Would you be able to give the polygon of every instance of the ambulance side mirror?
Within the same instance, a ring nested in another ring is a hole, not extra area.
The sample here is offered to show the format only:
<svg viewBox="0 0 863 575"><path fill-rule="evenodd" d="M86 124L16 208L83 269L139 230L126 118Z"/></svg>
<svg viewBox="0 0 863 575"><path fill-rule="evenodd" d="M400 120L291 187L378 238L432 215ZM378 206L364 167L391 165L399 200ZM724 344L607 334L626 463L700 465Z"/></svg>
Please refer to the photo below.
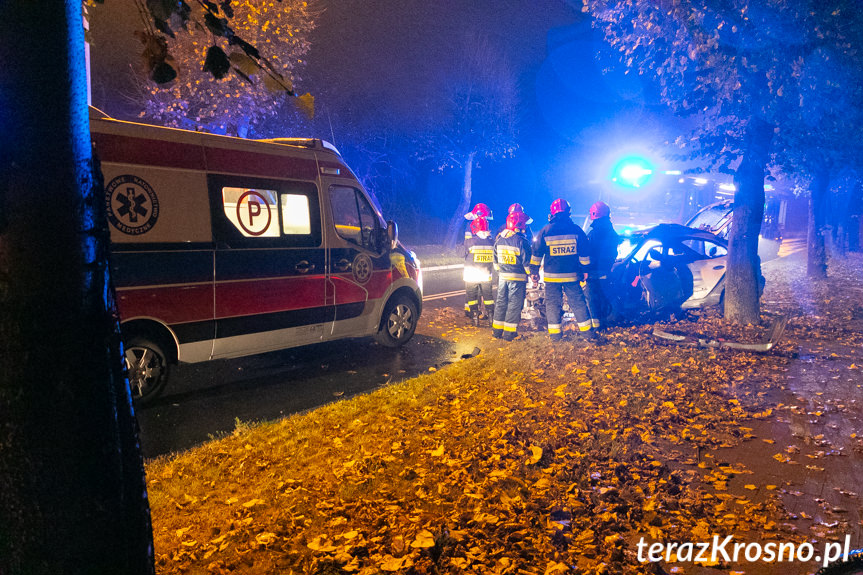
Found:
<svg viewBox="0 0 863 575"><path fill-rule="evenodd" d="M386 233L388 241L389 241L390 249L395 249L398 241L398 228L397 224L392 220L388 220L386 227Z"/></svg>

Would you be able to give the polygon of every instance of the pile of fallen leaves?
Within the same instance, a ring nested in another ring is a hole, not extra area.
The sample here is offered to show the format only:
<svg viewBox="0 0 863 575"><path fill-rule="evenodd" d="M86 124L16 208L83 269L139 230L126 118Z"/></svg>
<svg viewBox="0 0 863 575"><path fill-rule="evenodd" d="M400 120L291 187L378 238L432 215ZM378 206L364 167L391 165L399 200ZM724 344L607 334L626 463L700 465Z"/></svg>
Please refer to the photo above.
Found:
<svg viewBox="0 0 863 575"><path fill-rule="evenodd" d="M639 541L701 542L732 534L737 541L806 541L783 501L785 484L760 481L765 469L780 478L790 457L771 439L755 432L776 418L777 394L785 393L786 376L795 357L788 343L784 352L767 355L663 345L651 336L652 325L609 331L602 346L574 341L551 345L542 333L504 346L489 338L480 355L428 375L283 420L248 428L170 459L153 461L147 466L159 573L538 573L654 573L654 566L639 562L634 551ZM795 322L789 331L828 333L835 328L852 329L853 312ZM698 330L726 329L717 316L707 313L674 326L686 332L687 321ZM764 456L758 469L732 455L747 444ZM811 566L785 563L783 573L812 572ZM468 325L458 330L486 337L485 332Z"/></svg>

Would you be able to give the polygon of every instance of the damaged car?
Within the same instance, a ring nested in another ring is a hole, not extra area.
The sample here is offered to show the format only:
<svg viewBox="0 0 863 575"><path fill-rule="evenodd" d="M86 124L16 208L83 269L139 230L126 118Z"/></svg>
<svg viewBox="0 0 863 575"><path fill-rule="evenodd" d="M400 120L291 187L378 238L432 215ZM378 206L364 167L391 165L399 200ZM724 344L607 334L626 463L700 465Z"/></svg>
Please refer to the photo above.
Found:
<svg viewBox="0 0 863 575"><path fill-rule="evenodd" d="M674 311L707 307L722 304L724 299L728 246L727 241L709 231L696 229L677 224L660 224L649 229L632 233L628 239L631 249L612 267L612 278L623 314L630 317L646 312Z"/></svg>

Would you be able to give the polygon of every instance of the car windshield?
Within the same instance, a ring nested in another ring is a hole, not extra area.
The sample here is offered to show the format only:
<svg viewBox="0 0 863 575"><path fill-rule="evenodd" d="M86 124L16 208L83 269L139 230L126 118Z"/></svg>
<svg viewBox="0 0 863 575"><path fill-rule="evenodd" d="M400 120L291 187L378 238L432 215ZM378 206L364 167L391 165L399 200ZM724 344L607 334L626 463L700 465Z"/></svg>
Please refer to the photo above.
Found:
<svg viewBox="0 0 863 575"><path fill-rule="evenodd" d="M732 209L731 205L723 203L718 205L710 206L698 213L691 219L687 222L686 226L696 229L703 229L711 231L718 231L731 215Z"/></svg>

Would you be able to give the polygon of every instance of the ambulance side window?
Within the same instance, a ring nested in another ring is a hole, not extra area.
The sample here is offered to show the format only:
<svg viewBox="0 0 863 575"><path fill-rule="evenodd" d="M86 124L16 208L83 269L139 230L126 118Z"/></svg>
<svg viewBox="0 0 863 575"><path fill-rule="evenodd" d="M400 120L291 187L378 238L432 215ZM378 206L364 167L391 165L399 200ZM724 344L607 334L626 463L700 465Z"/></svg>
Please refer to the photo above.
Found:
<svg viewBox="0 0 863 575"><path fill-rule="evenodd" d="M209 175L212 202L215 239L221 244L231 248L250 247L315 247L321 245L321 231L317 189L313 182L266 180L250 178Z"/></svg>
<svg viewBox="0 0 863 575"><path fill-rule="evenodd" d="M371 250L376 250L375 239L376 231L380 226L378 216L366 197L358 189L342 186L331 186L330 191L330 198L336 231L342 238Z"/></svg>
<svg viewBox="0 0 863 575"><path fill-rule="evenodd" d="M278 209L278 200L277 191L271 190L224 186L221 191L224 215L244 237L280 237L277 213Z"/></svg>
<svg viewBox="0 0 863 575"><path fill-rule="evenodd" d="M282 233L285 235L306 235L311 233L311 229L309 199L306 195L283 193L280 200L282 219Z"/></svg>

